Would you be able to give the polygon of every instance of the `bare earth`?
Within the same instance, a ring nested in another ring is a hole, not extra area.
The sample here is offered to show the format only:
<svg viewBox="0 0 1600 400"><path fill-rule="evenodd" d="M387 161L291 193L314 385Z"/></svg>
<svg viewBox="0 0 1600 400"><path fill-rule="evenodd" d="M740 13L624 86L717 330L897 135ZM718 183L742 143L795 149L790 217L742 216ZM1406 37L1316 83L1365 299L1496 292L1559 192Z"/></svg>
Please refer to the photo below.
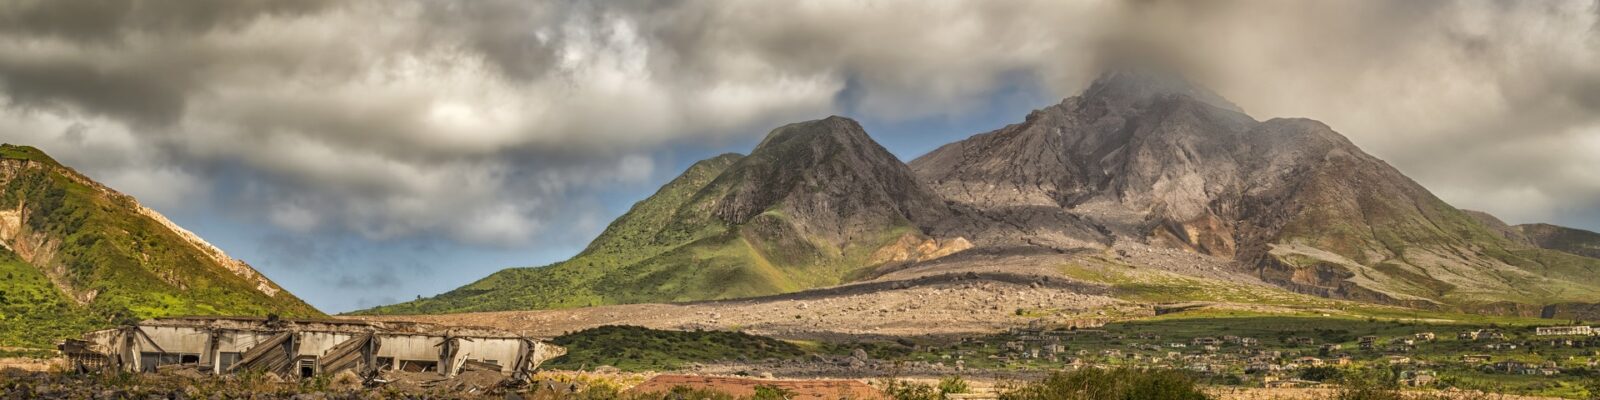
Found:
<svg viewBox="0 0 1600 400"><path fill-rule="evenodd" d="M533 337L551 337L603 325L633 325L659 329L687 330L700 329L736 330L787 339L837 339L871 337L950 337L989 334L1043 319L1057 325L1089 325L1154 313L1150 305L1127 302L1110 297L1111 289L1107 285L1071 279L1062 273L1062 265L1077 263L1100 253L1066 254L1012 253L1002 252L967 252L905 268L884 267L863 282L790 294L745 299L669 304L632 304L573 309L490 312L437 315L362 316L344 317L353 319L417 321L451 325L483 326L516 331ZM1237 271L1229 261L1168 249L1123 243L1104 252L1158 270L1205 279L1265 286L1259 279Z"/></svg>
<svg viewBox="0 0 1600 400"><path fill-rule="evenodd" d="M1040 318L1089 323L1110 314L1142 312L1146 307L1129 304L1097 293L1105 290L1058 278L1025 275L956 273L901 281L866 283L765 298L677 304L636 304L560 310L517 311L437 315L348 317L373 320L398 320L501 328L536 337L548 337L604 325L633 325L659 329L735 329L754 334L791 339L834 339L872 337L921 337L983 335L1023 325Z"/></svg>
<svg viewBox="0 0 1600 400"><path fill-rule="evenodd" d="M64 359L58 358L46 359L24 358L0 358L0 370L17 370L29 372L46 372L66 369L67 365Z"/></svg>

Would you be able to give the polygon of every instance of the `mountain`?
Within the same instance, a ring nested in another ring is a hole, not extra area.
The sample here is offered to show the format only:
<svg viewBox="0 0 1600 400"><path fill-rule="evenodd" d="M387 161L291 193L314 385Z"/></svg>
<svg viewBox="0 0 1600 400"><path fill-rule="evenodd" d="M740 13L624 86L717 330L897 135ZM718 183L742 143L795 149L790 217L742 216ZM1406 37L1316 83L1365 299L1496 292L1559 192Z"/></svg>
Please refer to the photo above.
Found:
<svg viewBox="0 0 1600 400"><path fill-rule="evenodd" d="M1600 258L1600 233L1579 229L1541 223L1514 225L1509 225L1491 214L1479 211L1463 210L1507 239L1518 243L1590 258Z"/></svg>
<svg viewBox="0 0 1600 400"><path fill-rule="evenodd" d="M175 315L245 315L322 316L320 312L283 289L242 261L236 260L127 195L116 192L59 163L35 148L0 144L0 269L7 278L0 282L0 346L44 346L57 339L88 329L144 318Z"/></svg>
<svg viewBox="0 0 1600 400"><path fill-rule="evenodd" d="M950 215L942 201L919 182L908 167L869 137L857 122L838 116L782 126L770 132L748 156L726 154L698 162L616 220L582 252L571 259L545 267L507 269L463 287L434 297L362 311L357 314L428 313L574 307L604 304L721 299L785 293L849 282L870 274L873 267L936 258L966 248L962 238L936 240L925 231Z"/></svg>
<svg viewBox="0 0 1600 400"><path fill-rule="evenodd" d="M1599 261L1542 250L1510 239L1441 200L1385 162L1370 155L1321 122L1304 119L1256 120L1219 96L1163 71L1117 70L1099 77L1083 94L1031 114L1021 123L944 146L910 163L918 175L939 195L999 220L1018 220L1018 210L1045 210L1104 234L1085 238L1109 248L1117 241L1131 241L1235 260L1238 267L1276 285L1303 293L1429 308L1485 309L1536 314L1542 305L1600 299Z"/></svg>
<svg viewBox="0 0 1600 400"><path fill-rule="evenodd" d="M1517 225L1515 229L1523 235L1530 242L1540 247L1586 257L1600 258L1600 233L1584 230L1542 223Z"/></svg>
<svg viewBox="0 0 1600 400"><path fill-rule="evenodd" d="M1167 70L1117 67L1099 77L1083 93L1029 114L1024 121L945 145L904 165L873 141L854 121L838 117L783 126L771 132L748 156L726 155L703 161L631 209L574 259L545 267L509 269L437 297L369 310L363 313L431 313L573 307L602 304L724 299L792 292L845 283L864 283L855 288L902 287L919 279L980 277L1045 284L1054 278L1093 285L1123 301L1253 301L1306 303L1301 294L1427 309L1541 316L1600 315L1600 259L1588 257L1596 240L1581 233L1506 224L1455 208L1321 122L1300 118L1257 120L1226 99Z"/></svg>

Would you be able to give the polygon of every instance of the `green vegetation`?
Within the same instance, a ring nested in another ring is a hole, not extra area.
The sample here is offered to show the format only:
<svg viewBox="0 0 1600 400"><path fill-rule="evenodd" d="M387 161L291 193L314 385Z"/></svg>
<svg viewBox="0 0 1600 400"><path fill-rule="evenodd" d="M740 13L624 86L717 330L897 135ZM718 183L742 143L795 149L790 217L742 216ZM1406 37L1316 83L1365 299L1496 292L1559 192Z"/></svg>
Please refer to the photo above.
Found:
<svg viewBox="0 0 1600 400"><path fill-rule="evenodd" d="M0 346L40 347L86 330L144 318L177 315L247 315L322 316L320 312L285 291L271 297L257 290L255 282L236 275L159 222L140 213L138 204L131 198L97 186L30 147L0 145L0 167L10 171L8 179L0 183L0 210L19 211L19 237L32 237L51 254L49 265L31 265L9 250L0 256L0 272L10 276L0 286L6 292L0 307Z"/></svg>
<svg viewBox="0 0 1600 400"><path fill-rule="evenodd" d="M1101 370L1092 368L1068 372L1057 372L1042 380L1001 395L1001 400L1206 400L1211 398L1200 389L1197 379L1183 372L1170 370L1140 370L1125 368Z"/></svg>
<svg viewBox="0 0 1600 400"><path fill-rule="evenodd" d="M40 150L30 146L24 146L8 144L0 144L0 159L9 159L24 160L38 162L57 167L62 166L58 162Z"/></svg>
<svg viewBox="0 0 1600 400"><path fill-rule="evenodd" d="M1547 224L1524 224L1516 227L1526 238L1543 248L1550 249L1587 257L1600 257L1600 233L1590 231Z"/></svg>
<svg viewBox="0 0 1600 400"><path fill-rule="evenodd" d="M626 371L657 371L678 369L690 363L702 363L726 360L751 360L795 358L807 354L800 346L779 340L736 332L716 331L667 331L628 326L604 326L557 337L552 342L568 349L569 353L546 364L549 369L574 369L610 366Z"/></svg>
<svg viewBox="0 0 1600 400"><path fill-rule="evenodd" d="M52 347L55 340L110 325L106 322L76 306L38 270L23 262L8 250L0 247L0 286L0 343L9 346L43 349Z"/></svg>
<svg viewBox="0 0 1600 400"><path fill-rule="evenodd" d="M741 157L736 154L726 154L698 162L648 198L637 203L626 213L615 221L580 254L566 261L542 267L505 269L471 284L430 298L360 311L353 314L420 314L534 308L568 308L616 303L616 299L607 298L602 292L626 293L628 290L602 291L595 287L610 272L636 264L649 264L635 270L655 270L649 266L666 265L665 259L682 259L706 252L703 248L717 248L710 243L726 239L726 227L708 223L695 226L672 223L676 215L699 191ZM702 269L725 269L730 263L707 259Z"/></svg>
<svg viewBox="0 0 1600 400"><path fill-rule="evenodd" d="M1455 208L1424 191L1415 194L1403 188L1386 188L1364 193L1355 201L1319 201L1287 224L1276 241L1283 244L1271 254L1285 269L1267 273L1283 281L1297 270L1301 277L1320 276L1323 282L1298 282L1331 288L1346 280L1359 285L1350 296L1364 299L1428 304L1429 300L1460 311L1534 314L1544 305L1563 303L1593 303L1600 295L1600 259L1589 258L1512 241L1468 213ZM1313 192L1310 196L1341 198L1342 194ZM1310 186L1331 190L1336 184Z"/></svg>
<svg viewBox="0 0 1600 400"><path fill-rule="evenodd" d="M1272 352L1279 361L1314 356L1330 364L1283 373L1280 377L1332 383L1371 378L1351 374L1368 369L1382 369L1392 384L1403 371L1430 370L1440 378L1434 388L1454 388L1489 392L1579 398L1589 396L1588 382L1600 380L1600 370L1587 364L1596 357L1595 342L1575 346L1551 345L1549 336L1534 336L1534 326L1572 323L1564 321L1479 316L1475 319L1444 320L1436 318L1453 314L1384 317L1332 316L1200 309L1139 320L1112 323L1097 329L1048 329L1037 333L1021 332L969 338L955 343L909 347L885 345L894 351L874 352L873 357L892 362L961 363L970 370L1049 372L1059 370L1075 362L1111 367L1169 369L1189 368L1196 362L1185 357L1208 354L1223 357L1211 363L1222 368L1210 370L1200 378L1206 384L1256 386L1262 385L1262 371L1247 371L1242 352ZM1561 372L1553 376L1523 375L1491 370L1487 367L1504 360L1535 364L1554 362ZM1192 342L1197 338L1231 337L1256 340L1250 347L1226 343L1218 350L1206 351ZM1474 341L1457 339L1456 333L1492 328L1505 334L1504 339ZM1435 340L1419 340L1401 352L1387 349L1392 342L1432 332ZM1463 363L1463 355L1486 355L1490 360L1473 364ZM1493 343L1515 343L1517 349L1491 350L1484 346ZM1361 337L1377 337L1377 346L1366 350L1360 346ZM1044 342L1063 346L1055 355L1045 351ZM1349 357L1349 365L1332 365L1339 356ZM1391 356L1408 359L1397 364Z"/></svg>
<svg viewBox="0 0 1600 400"><path fill-rule="evenodd" d="M894 400L943 400L943 394L940 390L930 385L908 381L895 379L891 379L886 382L883 387L884 393Z"/></svg>
<svg viewBox="0 0 1600 400"><path fill-rule="evenodd" d="M968 393L970 388L967 382L960 376L956 375L957 376L951 376L941 379L938 385L938 389L941 393L950 394L959 394Z"/></svg>
<svg viewBox="0 0 1600 400"><path fill-rule="evenodd" d="M1098 257L1093 264L1071 264L1062 266L1061 271L1069 277L1084 281L1111 285L1113 297L1138 302L1160 303L1204 301L1311 307L1334 307L1344 302L1307 295L1299 294L1276 288L1206 279L1135 266Z"/></svg>

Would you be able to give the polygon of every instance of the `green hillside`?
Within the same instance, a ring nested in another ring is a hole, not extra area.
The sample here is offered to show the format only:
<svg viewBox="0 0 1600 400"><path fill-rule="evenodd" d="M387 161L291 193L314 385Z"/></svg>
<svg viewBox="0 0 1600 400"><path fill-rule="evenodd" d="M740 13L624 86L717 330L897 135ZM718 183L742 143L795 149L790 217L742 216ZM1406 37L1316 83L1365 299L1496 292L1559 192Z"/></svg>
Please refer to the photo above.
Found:
<svg viewBox="0 0 1600 400"><path fill-rule="evenodd" d="M614 222L577 257L544 267L507 269L460 288L429 298L360 311L353 314L417 314L580 307L611 304L725 299L785 293L843 283L861 277L874 263L874 252L908 238L924 238L908 217L916 215L902 204L915 204L914 210L937 209L939 204L917 186L907 168L864 133L856 122L836 117L788 125L774 130L748 157L727 154L698 162L647 199L639 202Z"/></svg>
<svg viewBox="0 0 1600 400"><path fill-rule="evenodd" d="M569 370L602 366L612 366L627 371L655 371L679 369L690 363L705 363L729 360L793 359L808 353L795 344L771 338L730 331L668 331L629 326L601 326L552 338L552 343L569 349L569 353L546 364L546 368Z"/></svg>
<svg viewBox="0 0 1600 400"><path fill-rule="evenodd" d="M37 269L19 259L7 249L0 248L0 286L0 341L8 346L38 348L49 348L55 340L108 325L107 320L97 317L86 309L76 306Z"/></svg>
<svg viewBox="0 0 1600 400"><path fill-rule="evenodd" d="M104 326L135 319L175 315L248 315L321 316L320 312L264 278L244 264L227 258L210 246L158 220L159 215L142 208L133 198L108 189L65 167L30 146L0 145L0 242L7 249L0 259L0 265L10 277L3 286L5 319L0 324L0 346L38 346L76 333L83 328Z"/></svg>
<svg viewBox="0 0 1600 400"><path fill-rule="evenodd" d="M711 198L702 192L741 157L735 154L726 154L699 162L616 220L580 254L566 261L542 267L505 269L471 284L433 297L360 311L352 314L417 314L576 307L646 302L724 299L783 293L842 283L863 264L872 251L898 236L890 235L866 246L848 246L838 253L820 257L774 244L752 232L759 222L740 226L725 224L700 212L705 206L693 200ZM782 219L781 212L773 210L762 214L765 219Z"/></svg>
<svg viewBox="0 0 1600 400"><path fill-rule="evenodd" d="M725 231L724 227L709 224L689 230L670 231L662 228L692 196L740 158L738 154L726 154L698 162L646 199L637 203L626 213L615 221L580 254L566 261L542 267L505 269L468 285L434 297L361 311L356 314L410 314L455 311L478 311L541 307L556 308L585 306L610 303L594 289L594 284L608 272L651 259L673 249L691 244L697 239L716 236Z"/></svg>
<svg viewBox="0 0 1600 400"><path fill-rule="evenodd" d="M1548 224L1523 224L1514 228L1530 241L1544 248L1587 257L1600 257L1600 233Z"/></svg>
<svg viewBox="0 0 1600 400"><path fill-rule="evenodd" d="M1539 316L1541 312L1555 313L1546 317L1572 317L1559 309L1543 310L1547 304L1594 303L1600 296L1600 260L1533 246L1509 239L1475 217L1425 192L1410 195L1421 200L1416 205L1392 200L1402 196L1361 196L1357 202L1323 202L1331 206L1310 209L1285 227L1274 255L1285 268L1271 273L1293 272L1300 277L1320 275L1343 280L1346 297L1404 304L1417 307L1531 316ZM1319 285L1326 287L1339 285L1326 277ZM1310 252L1300 245L1314 246Z"/></svg>

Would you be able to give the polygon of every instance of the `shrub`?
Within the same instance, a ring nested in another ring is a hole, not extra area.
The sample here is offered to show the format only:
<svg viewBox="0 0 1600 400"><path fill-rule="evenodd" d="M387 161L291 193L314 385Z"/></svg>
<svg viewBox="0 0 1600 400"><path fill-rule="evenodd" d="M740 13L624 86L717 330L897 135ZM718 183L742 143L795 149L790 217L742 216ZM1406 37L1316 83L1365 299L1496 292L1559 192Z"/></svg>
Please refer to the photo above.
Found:
<svg viewBox="0 0 1600 400"><path fill-rule="evenodd" d="M937 389L930 385L900 380L896 379L888 380L883 391L895 400L940 400L943 396L939 393Z"/></svg>
<svg viewBox="0 0 1600 400"><path fill-rule="evenodd" d="M1344 374L1340 380L1341 386L1336 395L1336 400L1400 400L1405 397L1399 392L1398 387L1392 373L1383 369L1365 369Z"/></svg>
<svg viewBox="0 0 1600 400"><path fill-rule="evenodd" d="M750 400L787 400L792 394L791 392L785 389L766 385L756 385L754 395L750 397Z"/></svg>
<svg viewBox="0 0 1600 400"><path fill-rule="evenodd" d="M1054 373L1045 379L1001 395L1001 400L1208 400L1212 398L1200 390L1195 379L1184 372L1169 370L1139 370L1123 368L1111 370L1089 369L1079 371Z"/></svg>
<svg viewBox="0 0 1600 400"><path fill-rule="evenodd" d="M1325 366L1311 367L1301 370L1300 374L1300 378L1305 380L1321 382L1330 381L1336 381L1341 378L1342 374L1341 370L1335 367Z"/></svg>
<svg viewBox="0 0 1600 400"><path fill-rule="evenodd" d="M957 394L968 393L970 388L967 382L961 376L951 376L943 379L939 382L938 387L939 392L943 394Z"/></svg>

